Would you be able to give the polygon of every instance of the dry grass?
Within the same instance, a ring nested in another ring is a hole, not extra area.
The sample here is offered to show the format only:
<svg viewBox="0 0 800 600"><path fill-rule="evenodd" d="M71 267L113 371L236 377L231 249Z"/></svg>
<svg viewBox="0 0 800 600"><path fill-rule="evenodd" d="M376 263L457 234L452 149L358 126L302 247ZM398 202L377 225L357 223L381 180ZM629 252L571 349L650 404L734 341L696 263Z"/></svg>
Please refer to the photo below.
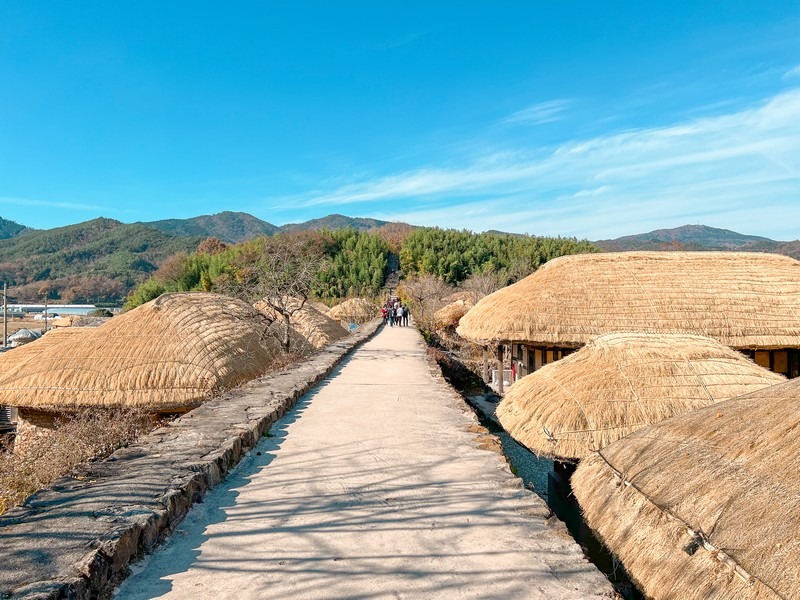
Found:
<svg viewBox="0 0 800 600"><path fill-rule="evenodd" d="M70 472L77 465L89 460L107 456L115 450L132 442L139 436L151 430L156 426L156 422L146 414L134 410L86 411L59 420L55 429L41 431L26 443L23 450L15 451L10 449L0 450L0 515L11 507L20 504L32 494Z"/></svg>
<svg viewBox="0 0 800 600"><path fill-rule="evenodd" d="M468 340L479 342L517 341L564 347L580 347L597 335L616 332L681 333L709 336L733 348L800 348L800 261L773 254L714 252L631 252L574 255L557 258L548 262L532 275L484 298L461 319L457 332Z"/></svg>
<svg viewBox="0 0 800 600"><path fill-rule="evenodd" d="M497 416L504 428L519 442L538 454L561 459L580 459L634 431L674 416L785 381L784 377L760 367L739 353L709 338L687 335L628 334L606 334L590 342L585 347L561 360L547 365L513 384L497 408Z"/></svg>
<svg viewBox="0 0 800 600"><path fill-rule="evenodd" d="M581 463L571 481L587 521L651 599L753 599L800 598L800 416L800 379L796 379L683 415L638 431L603 449Z"/></svg>

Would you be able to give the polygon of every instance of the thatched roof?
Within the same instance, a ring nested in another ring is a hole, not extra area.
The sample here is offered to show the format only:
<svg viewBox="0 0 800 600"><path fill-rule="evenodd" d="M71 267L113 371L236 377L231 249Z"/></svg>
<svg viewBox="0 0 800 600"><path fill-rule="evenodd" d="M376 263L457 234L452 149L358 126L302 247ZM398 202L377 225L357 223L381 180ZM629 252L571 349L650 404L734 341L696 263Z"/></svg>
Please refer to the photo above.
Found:
<svg viewBox="0 0 800 600"><path fill-rule="evenodd" d="M330 307L320 301L308 301L307 304L319 312L325 314L329 313Z"/></svg>
<svg viewBox="0 0 800 600"><path fill-rule="evenodd" d="M462 300L456 300L445 306L434 313L434 320L437 328L445 328L457 326L460 320L468 311L472 307L472 303Z"/></svg>
<svg viewBox="0 0 800 600"><path fill-rule="evenodd" d="M301 308L292 314L290 321L292 328L314 349L319 349L333 342L348 336L349 332L337 321L318 311L306 301ZM255 304L256 308L273 320L280 317L264 300ZM289 301L286 305L299 306L301 300L297 299L293 302Z"/></svg>
<svg viewBox="0 0 800 600"><path fill-rule="evenodd" d="M580 459L638 429L680 414L784 381L784 377L760 367L739 353L709 338L679 334L629 334L607 334L591 341L582 349L523 378L511 386L496 411L498 419L511 436L537 454L563 459Z"/></svg>
<svg viewBox="0 0 800 600"><path fill-rule="evenodd" d="M626 569L648 597L660 599L725 599L800 598L800 409L800 378L671 419L631 434L582 462L573 476L572 485L589 525L622 561Z"/></svg>
<svg viewBox="0 0 800 600"><path fill-rule="evenodd" d="M348 321L356 323L364 323L380 316L380 309L372 302L364 298L351 298L331 308L327 313L330 318L342 321Z"/></svg>
<svg viewBox="0 0 800 600"><path fill-rule="evenodd" d="M461 320L457 333L467 339L478 342L515 341L578 348L597 335L614 332L687 333L712 337L734 348L765 348L800 347L800 262L788 257L771 254L716 252L627 252L571 255L549 261L527 278L485 297Z"/></svg>
<svg viewBox="0 0 800 600"><path fill-rule="evenodd" d="M446 303L451 303L456 302L460 300L473 305L478 301L479 294L477 292L460 290L450 294L441 300Z"/></svg>
<svg viewBox="0 0 800 600"><path fill-rule="evenodd" d="M51 344L35 353L26 354L17 350L0 355L0 404L49 411L67 411L87 406L108 407L137 407L155 412L187 409L196 405L223 389L235 386L265 372L278 355L278 344L267 332L269 324L265 317L244 302L223 296L206 293L167 294L112 319L100 328L64 329L44 336L63 336L63 341Z"/></svg>

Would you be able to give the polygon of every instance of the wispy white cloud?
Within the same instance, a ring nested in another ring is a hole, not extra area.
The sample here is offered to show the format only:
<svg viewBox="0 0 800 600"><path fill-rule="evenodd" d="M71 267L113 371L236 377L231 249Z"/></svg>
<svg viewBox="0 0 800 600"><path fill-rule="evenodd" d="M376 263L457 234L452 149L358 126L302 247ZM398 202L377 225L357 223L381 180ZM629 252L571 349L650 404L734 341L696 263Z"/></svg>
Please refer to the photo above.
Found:
<svg viewBox="0 0 800 600"><path fill-rule="evenodd" d="M784 73L783 78L784 79L800 78L800 65L797 65Z"/></svg>
<svg viewBox="0 0 800 600"><path fill-rule="evenodd" d="M558 121L563 118L563 113L570 103L570 101L565 99L557 99L535 104L512 114L503 120L504 123L511 124L521 124L536 125Z"/></svg>
<svg viewBox="0 0 800 600"><path fill-rule="evenodd" d="M800 220L800 89L788 91L746 110L679 123L666 127L635 130L562 144L547 150L537 149L489 154L463 166L447 168L432 166L348 184L295 199L302 206L343 206L359 204L359 210L398 220L479 230L498 229L602 238L695 221L788 239L800 236L796 225Z"/></svg>

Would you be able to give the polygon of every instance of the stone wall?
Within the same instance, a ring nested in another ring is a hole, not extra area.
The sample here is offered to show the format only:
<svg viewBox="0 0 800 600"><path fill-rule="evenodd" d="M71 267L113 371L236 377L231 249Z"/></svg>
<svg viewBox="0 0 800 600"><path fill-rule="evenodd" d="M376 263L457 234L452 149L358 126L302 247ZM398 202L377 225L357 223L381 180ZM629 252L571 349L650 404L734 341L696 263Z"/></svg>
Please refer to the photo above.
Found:
<svg viewBox="0 0 800 600"><path fill-rule="evenodd" d="M27 599L94 598L108 595L116 582L126 573L128 564L151 549L180 522L193 503L201 500L205 492L219 482L298 399L331 372L351 350L377 332L381 320L376 320L342 341L331 344L293 368L264 376L209 402L142 438L136 445L120 450L105 460L87 464L73 477L62 478L47 490L35 494L23 505L0 517L0 598Z"/></svg>

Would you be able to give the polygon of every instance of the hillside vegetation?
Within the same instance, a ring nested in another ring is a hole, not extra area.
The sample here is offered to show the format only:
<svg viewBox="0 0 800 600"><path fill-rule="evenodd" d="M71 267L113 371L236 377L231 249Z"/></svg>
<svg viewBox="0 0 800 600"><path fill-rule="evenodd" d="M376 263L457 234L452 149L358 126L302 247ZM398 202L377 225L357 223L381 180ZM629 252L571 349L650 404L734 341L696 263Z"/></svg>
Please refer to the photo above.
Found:
<svg viewBox="0 0 800 600"><path fill-rule="evenodd" d="M312 291L317 298L330 300L349 295L376 296L384 285L390 248L380 236L352 229L280 233L269 238L263 237L232 246L217 245L209 252L202 247L193 254L179 253L171 257L145 282L131 294L125 306L129 309L155 298L166 292L191 291L216 291L225 293L250 281L262 255L280 245L303 245L309 248L309 256L319 255L322 267L313 276Z"/></svg>
<svg viewBox="0 0 800 600"><path fill-rule="evenodd" d="M800 242L782 242L763 237L743 234L734 231L702 225L686 225L676 228L655 230L647 233L625 236L615 239L599 240L594 244L605 251L662 250L687 250L692 251L713 250L770 252L800 258Z"/></svg>
<svg viewBox="0 0 800 600"><path fill-rule="evenodd" d="M130 290L143 281L168 257L179 251L191 251L197 246L199 239L173 236L141 224L126 225L111 219L100 218L87 222L49 230L30 231L16 237L0 240L0 278L9 284L12 296L25 300L42 300L44 295L67 302L119 302Z"/></svg>
<svg viewBox="0 0 800 600"><path fill-rule="evenodd" d="M498 285L504 285L527 275L549 259L565 254L596 251L589 242L560 238L543 238L502 234L475 234L470 232L429 228L392 227L387 225L369 232L352 229L290 232L280 233L270 238L262 238L227 247L218 243L209 245L210 252L201 249L192 254L180 253L173 256L129 297L126 308L133 308L166 292L202 290L225 293L251 279L261 254L274 251L276 244L295 245L299 242L314 249L322 259L311 286L312 295L324 301L332 301L351 296L374 297L380 293L386 281L388 266L398 261L391 254L399 250L401 271L408 277L424 276L433 277L448 285L456 285L475 275L492 273Z"/></svg>
<svg viewBox="0 0 800 600"><path fill-rule="evenodd" d="M15 237L28 230L28 228L13 221L0 217L0 239L5 239Z"/></svg>
<svg viewBox="0 0 800 600"><path fill-rule="evenodd" d="M328 230L345 229L353 229L365 231L381 227L390 223L389 222L370 218L354 217L350 217L339 214L332 214L325 217L314 219L300 223L292 223L281 226L279 230L285 232L330 229Z"/></svg>
<svg viewBox="0 0 800 600"><path fill-rule="evenodd" d="M496 233L477 234L468 231L444 230L437 228L422 228L412 232L404 239L400 252L400 267L405 274L428 274L436 276L453 286L473 275L489 272L504 273L508 282L517 280L532 272L546 261L561 255L597 251L591 243L568 238L555 238Z"/></svg>
<svg viewBox="0 0 800 600"><path fill-rule="evenodd" d="M140 223L176 236L202 238L215 237L227 243L237 243L265 235L271 235L279 231L278 227L246 213L225 211L214 215L205 215L187 219L171 219Z"/></svg>

